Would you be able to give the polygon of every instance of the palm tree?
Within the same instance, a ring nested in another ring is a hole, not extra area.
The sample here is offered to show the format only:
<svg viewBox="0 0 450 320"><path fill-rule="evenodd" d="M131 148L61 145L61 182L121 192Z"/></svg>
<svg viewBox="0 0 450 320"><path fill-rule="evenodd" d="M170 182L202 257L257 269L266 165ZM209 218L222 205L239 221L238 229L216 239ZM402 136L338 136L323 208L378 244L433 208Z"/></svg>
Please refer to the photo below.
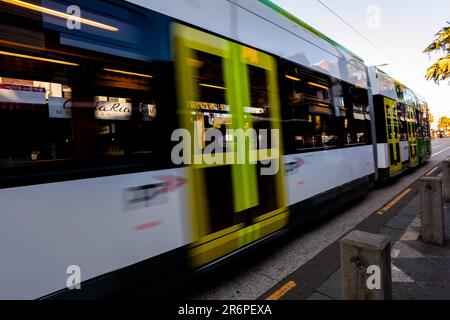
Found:
<svg viewBox="0 0 450 320"><path fill-rule="evenodd" d="M430 54L433 53L444 53L444 56L438 59L427 71L426 76L427 80L434 80L437 84L438 82L450 78L450 22L447 22L447 26L442 29L435 35L435 40L423 51Z"/></svg>

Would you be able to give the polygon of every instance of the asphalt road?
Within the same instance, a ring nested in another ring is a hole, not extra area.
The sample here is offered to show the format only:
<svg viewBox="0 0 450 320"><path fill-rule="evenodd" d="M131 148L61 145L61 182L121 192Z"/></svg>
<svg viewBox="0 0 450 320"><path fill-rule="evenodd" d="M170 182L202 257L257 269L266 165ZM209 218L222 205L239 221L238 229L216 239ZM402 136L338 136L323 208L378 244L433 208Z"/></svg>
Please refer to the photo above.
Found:
<svg viewBox="0 0 450 320"><path fill-rule="evenodd" d="M374 212L382 207L394 197L419 178L432 169L450 155L450 138L433 140L433 155L430 161L426 164L401 176L386 186L372 190L369 194L346 208L306 229L299 230L282 240L277 241L264 249L258 251L239 261L199 279L191 285L187 295L187 299L198 300L252 300L257 298L307 262L348 232Z"/></svg>

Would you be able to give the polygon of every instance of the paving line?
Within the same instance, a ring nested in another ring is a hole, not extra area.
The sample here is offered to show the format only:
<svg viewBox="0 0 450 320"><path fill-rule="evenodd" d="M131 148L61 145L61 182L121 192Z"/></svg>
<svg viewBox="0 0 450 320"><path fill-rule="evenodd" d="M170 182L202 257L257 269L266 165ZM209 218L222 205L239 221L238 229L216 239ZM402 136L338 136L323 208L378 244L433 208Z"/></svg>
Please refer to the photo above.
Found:
<svg viewBox="0 0 450 320"><path fill-rule="evenodd" d="M284 296L290 291L298 285L293 281L290 281L288 282L278 290L276 291L265 300L270 301L272 301L281 299Z"/></svg>
<svg viewBox="0 0 450 320"><path fill-rule="evenodd" d="M382 209L376 214L380 215L383 215L399 202L402 199L413 190L410 188L409 188L405 190L395 198L391 201Z"/></svg>
<svg viewBox="0 0 450 320"><path fill-rule="evenodd" d="M434 167L433 169L426 174L426 176L430 176L437 170L438 170L439 167Z"/></svg>
<svg viewBox="0 0 450 320"><path fill-rule="evenodd" d="M447 148L439 152L432 155L432 159L433 158L438 155L450 149L450 147Z"/></svg>
<svg viewBox="0 0 450 320"><path fill-rule="evenodd" d="M445 145L448 143L444 143L434 146L433 147L433 148L437 148L441 146Z"/></svg>

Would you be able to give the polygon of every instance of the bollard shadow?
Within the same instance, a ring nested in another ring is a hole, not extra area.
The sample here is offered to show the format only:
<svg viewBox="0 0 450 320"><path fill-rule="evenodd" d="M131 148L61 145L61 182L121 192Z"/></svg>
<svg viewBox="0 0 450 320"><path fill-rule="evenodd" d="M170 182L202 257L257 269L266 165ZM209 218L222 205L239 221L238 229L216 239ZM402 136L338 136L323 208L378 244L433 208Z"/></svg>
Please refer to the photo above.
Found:
<svg viewBox="0 0 450 320"><path fill-rule="evenodd" d="M401 241L402 248L396 257L392 257L393 273L393 297L397 300L446 300L450 299L450 241L447 241L446 245L441 247L424 243L420 241Z"/></svg>

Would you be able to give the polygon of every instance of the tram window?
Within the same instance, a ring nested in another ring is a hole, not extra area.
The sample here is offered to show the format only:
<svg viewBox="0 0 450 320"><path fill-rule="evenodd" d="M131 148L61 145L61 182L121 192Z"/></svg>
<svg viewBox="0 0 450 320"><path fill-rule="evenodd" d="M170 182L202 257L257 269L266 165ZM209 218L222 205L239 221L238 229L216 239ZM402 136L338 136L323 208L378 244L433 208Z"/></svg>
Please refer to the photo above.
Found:
<svg viewBox="0 0 450 320"><path fill-rule="evenodd" d="M0 77L0 167L4 168L21 166L29 162L46 161L70 158L74 155L72 130L70 118L71 114L70 107L72 95L72 89L65 83L59 83L47 81L39 81L14 78L9 75Z"/></svg>
<svg viewBox="0 0 450 320"><path fill-rule="evenodd" d="M422 109L421 112L422 117L421 118L422 125L423 139L429 139L430 137L429 118L429 112L426 108L420 108Z"/></svg>
<svg viewBox="0 0 450 320"><path fill-rule="evenodd" d="M224 82L224 77L222 57L200 51L195 51L197 59L191 62L197 67L197 83L200 93L200 101L221 104L225 104L225 94L226 90Z"/></svg>
<svg viewBox="0 0 450 320"><path fill-rule="evenodd" d="M263 129L270 130L271 128L269 98L267 78L267 74L266 70L248 64L250 92L250 106L245 106L244 109L246 123L244 124L246 128L253 127L259 134ZM267 143L265 148L269 149L271 148L270 133L267 136ZM262 140L258 139L258 147L262 149L261 141Z"/></svg>
<svg viewBox="0 0 450 320"><path fill-rule="evenodd" d="M330 81L327 77L306 70L288 62L283 62L281 66L283 79L281 79L282 97L283 102L282 109L284 139L286 152L293 153L317 149L330 148L338 147L338 138L337 131L338 123L331 104L330 91L331 86Z"/></svg>
<svg viewBox="0 0 450 320"><path fill-rule="evenodd" d="M387 128L388 132L388 139L393 139L392 128L392 121L391 112L391 108L389 105L385 105L386 119Z"/></svg>
<svg viewBox="0 0 450 320"><path fill-rule="evenodd" d="M393 125L391 125L393 132L393 138L396 139L400 139L400 133L399 120L398 113L396 108L395 107L392 111Z"/></svg>
<svg viewBox="0 0 450 320"><path fill-rule="evenodd" d="M406 110L406 105L405 105L401 103L397 103L397 108L399 131L400 137L400 141L407 141L408 129L408 122Z"/></svg>
<svg viewBox="0 0 450 320"><path fill-rule="evenodd" d="M368 95L366 90L341 82L334 83L334 91L336 95L335 100L340 111L339 118L339 133L341 137L340 140L344 146L363 144L370 142L370 116L368 108Z"/></svg>
<svg viewBox="0 0 450 320"><path fill-rule="evenodd" d="M416 109L415 110L414 112L415 116L415 131L416 129L418 139L423 139L423 132L421 126L421 120L420 111Z"/></svg>
<svg viewBox="0 0 450 320"><path fill-rule="evenodd" d="M1 113L2 128L5 132L2 136L2 141L5 145L2 149L2 158L14 161L16 166L19 161L30 161L64 159L69 159L75 157L89 157L97 155L122 156L145 152L151 152L153 148L149 142L154 139L144 138L151 137L149 130L156 115L156 108L154 100L146 93L142 93L142 97L118 98L103 96L95 96L85 99L75 96L75 102L72 108L72 89L66 85L48 82L13 79L3 77L0 85ZM82 149L74 150L75 145L80 143L86 145L90 144L91 154L82 153ZM86 136L86 132L78 136L80 127L90 135L92 139L78 140ZM85 112L78 112L79 104L86 108ZM97 87L93 80L93 89L102 92L101 87ZM105 93L113 89L104 88ZM14 96L14 100L7 99Z"/></svg>
<svg viewBox="0 0 450 320"><path fill-rule="evenodd" d="M413 118L411 110L411 107L406 107L407 111L407 135L411 137L415 135L415 131L414 133L412 129L413 127Z"/></svg>
<svg viewBox="0 0 450 320"><path fill-rule="evenodd" d="M267 77L265 69L260 68L250 65L248 65L250 83L251 103L251 107L256 108L264 109L264 111L267 111L269 104L268 94Z"/></svg>
<svg viewBox="0 0 450 320"><path fill-rule="evenodd" d="M397 112L392 110L391 106L387 105L385 106L386 110L387 119L388 137L392 140L399 139L399 134L398 119Z"/></svg>
<svg viewBox="0 0 450 320"><path fill-rule="evenodd" d="M157 150L164 152L158 146L158 138L164 133L159 130L160 107L155 97L154 85L159 79L158 66L126 59L122 59L90 53L90 58L76 59L73 66L61 66L54 63L16 57L1 56L0 79L0 168L41 168L65 170L72 166L107 168L111 165L136 166L159 162L160 158L156 159Z"/></svg>
<svg viewBox="0 0 450 320"><path fill-rule="evenodd" d="M226 88L224 79L223 62L223 58L215 55L200 51L194 51L194 57L188 62L194 71L195 82L198 95L197 101L191 101L191 125L198 131L198 139L197 143L201 150L206 149L205 134L210 128L219 129L222 134L222 146L224 151L229 151L233 150L233 140L231 136L226 135L227 129L231 129L232 125L232 117L230 108L226 101Z"/></svg>
<svg viewBox="0 0 450 320"><path fill-rule="evenodd" d="M159 139L162 135L160 121L161 114L165 111L155 98L155 88L160 78L157 65L135 62L131 60L125 65L119 65L116 61L107 62L106 66L97 66L88 62L85 67L89 75L87 79L82 79L83 84L74 87L74 108L73 112L74 132L79 136L75 142L77 149L77 157L89 158L107 161L135 164L148 162L156 156L159 144ZM93 106L86 109L82 105ZM87 74L80 76L84 78Z"/></svg>
<svg viewBox="0 0 450 320"><path fill-rule="evenodd" d="M168 168L173 166L170 157L170 134L178 126L174 116L176 107L173 80L173 68L170 51L170 19L158 13L140 8L109 3L107 12L101 10L101 3L82 1L81 10L95 20L106 21L116 31L108 31L93 25L74 29L63 28L64 20L32 13L28 8L6 4L2 16L0 38L0 178L7 185L15 185L126 173Z"/></svg>
<svg viewBox="0 0 450 320"><path fill-rule="evenodd" d="M272 149L272 144L270 131L271 127L271 111L269 99L268 84L268 74L266 70L252 65L248 65L249 82L250 92L250 107L244 107L244 112L245 126L249 127L251 122L258 135L258 145L254 144L253 148L266 149ZM259 213L256 213L257 216L270 212L275 211L278 207L276 196L276 176L272 175L266 176L262 175L258 175L258 179ZM267 130L266 140L262 143L263 138L260 130ZM258 173L263 165L258 162Z"/></svg>
<svg viewBox="0 0 450 320"><path fill-rule="evenodd" d="M354 126L354 144L364 144L371 143L371 122L369 106L368 94L367 90L353 86L350 89L350 95L352 98L353 118Z"/></svg>

